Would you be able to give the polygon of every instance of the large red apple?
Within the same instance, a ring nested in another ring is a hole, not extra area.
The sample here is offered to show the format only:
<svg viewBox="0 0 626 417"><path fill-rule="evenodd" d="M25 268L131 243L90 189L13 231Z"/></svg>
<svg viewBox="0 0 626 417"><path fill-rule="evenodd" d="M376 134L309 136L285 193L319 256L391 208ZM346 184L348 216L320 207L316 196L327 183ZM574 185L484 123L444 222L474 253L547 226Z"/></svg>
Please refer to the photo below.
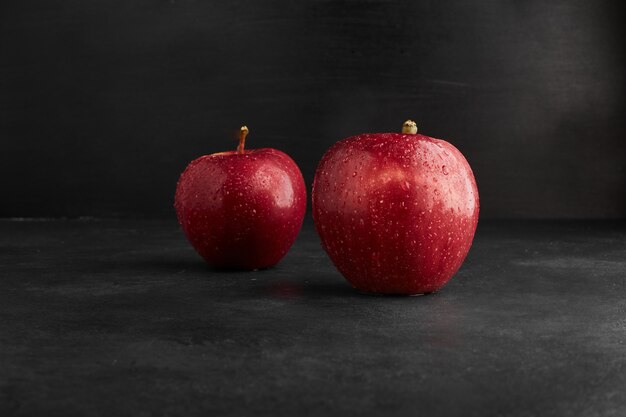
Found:
<svg viewBox="0 0 626 417"><path fill-rule="evenodd" d="M477 186L470 166L459 150L447 142L419 134L414 122L406 121L402 133L363 134L342 140L330 148L321 160L315 175L312 198L314 222L324 248L337 268L354 287L364 292L398 294L418 294L434 292L447 283L460 267L470 248L478 221L479 203Z"/></svg>
<svg viewBox="0 0 626 417"><path fill-rule="evenodd" d="M251 150L244 149L245 139L249 129L243 126L240 135L240 143L236 151L224 152L206 155L192 161L181 175L176 189L175 204L178 219L187 238L199 254L212 266L221 268L258 269L270 267L279 262L291 247L301 227L306 208L306 188L301 172L293 160L283 152L271 148Z"/></svg>

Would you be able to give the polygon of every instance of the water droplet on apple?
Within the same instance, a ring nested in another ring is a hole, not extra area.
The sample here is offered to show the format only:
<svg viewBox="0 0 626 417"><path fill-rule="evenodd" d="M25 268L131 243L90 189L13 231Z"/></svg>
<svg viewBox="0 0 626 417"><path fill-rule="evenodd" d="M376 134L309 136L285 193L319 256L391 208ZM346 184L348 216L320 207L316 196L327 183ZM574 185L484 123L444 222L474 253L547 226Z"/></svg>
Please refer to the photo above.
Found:
<svg viewBox="0 0 626 417"><path fill-rule="evenodd" d="M444 175L448 175L448 171L446 166L444 164L442 167L442 171Z"/></svg>

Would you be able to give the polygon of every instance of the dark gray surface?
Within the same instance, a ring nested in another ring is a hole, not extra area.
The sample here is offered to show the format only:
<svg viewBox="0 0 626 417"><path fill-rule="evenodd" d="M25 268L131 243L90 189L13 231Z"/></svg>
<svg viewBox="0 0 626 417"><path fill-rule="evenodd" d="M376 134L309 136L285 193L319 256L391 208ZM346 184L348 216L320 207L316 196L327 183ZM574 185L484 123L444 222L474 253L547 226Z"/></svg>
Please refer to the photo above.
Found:
<svg viewBox="0 0 626 417"><path fill-rule="evenodd" d="M130 415L292 415L626 416L626 224L611 223L481 222L471 254L457 276L440 293L419 297L382 297L361 295L350 288L328 262L309 221L287 258L275 269L257 272L215 272L203 265L173 222L83 221L0 222L0 415L95 416Z"/></svg>
<svg viewBox="0 0 626 417"><path fill-rule="evenodd" d="M1 1L0 6L0 187L3 191L0 216L171 216L171 202L176 180L188 162L201 155L235 148L234 134L243 122L251 128L248 147L276 147L290 154L301 167L309 185L320 156L334 142L349 135L375 131L398 131L404 119L415 118L423 133L451 141L465 154L476 174L481 195L483 217L579 218L626 217L626 123L626 51L623 34L623 1L557 0L321 1L64 0Z"/></svg>

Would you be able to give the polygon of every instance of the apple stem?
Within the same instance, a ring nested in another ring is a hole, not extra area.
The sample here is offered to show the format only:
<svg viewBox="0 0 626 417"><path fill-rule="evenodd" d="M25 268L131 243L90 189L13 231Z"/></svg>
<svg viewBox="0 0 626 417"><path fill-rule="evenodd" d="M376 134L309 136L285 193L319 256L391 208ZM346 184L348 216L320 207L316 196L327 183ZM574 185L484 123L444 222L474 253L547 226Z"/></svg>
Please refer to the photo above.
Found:
<svg viewBox="0 0 626 417"><path fill-rule="evenodd" d="M403 123L402 129L402 133L405 134L417 134L418 128L417 130L417 126L415 122L411 120L408 120Z"/></svg>
<svg viewBox="0 0 626 417"><path fill-rule="evenodd" d="M246 126L242 126L240 129L239 140L239 144L237 148L237 152L238 154L242 154L244 153L245 141L247 134L248 136L249 130Z"/></svg>

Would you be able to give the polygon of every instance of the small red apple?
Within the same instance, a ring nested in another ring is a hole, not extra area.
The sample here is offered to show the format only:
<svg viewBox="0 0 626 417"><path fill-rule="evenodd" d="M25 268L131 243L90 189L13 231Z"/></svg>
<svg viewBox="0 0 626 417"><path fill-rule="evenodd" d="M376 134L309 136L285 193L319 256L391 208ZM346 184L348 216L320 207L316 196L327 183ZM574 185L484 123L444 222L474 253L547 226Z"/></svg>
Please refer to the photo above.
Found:
<svg viewBox="0 0 626 417"><path fill-rule="evenodd" d="M222 152L203 156L191 162L182 174L178 182L175 197L175 207L179 221L186 236L198 253L211 265L218 268L257 269L271 267L281 260L294 242L301 227L306 209L306 187L301 173L295 162L286 154L278 150L269 148L252 150L244 150L247 127L243 126L240 133L240 141L237 151Z"/></svg>
<svg viewBox="0 0 626 417"><path fill-rule="evenodd" d="M398 294L417 294L434 292L447 283L460 267L470 248L478 221L479 201L477 186L471 169L463 155L450 143L419 134L414 122L406 121L401 133L364 134L348 138L337 143L328 150L321 160L314 178L312 200L314 221L323 246L335 266L354 287L364 292Z"/></svg>

